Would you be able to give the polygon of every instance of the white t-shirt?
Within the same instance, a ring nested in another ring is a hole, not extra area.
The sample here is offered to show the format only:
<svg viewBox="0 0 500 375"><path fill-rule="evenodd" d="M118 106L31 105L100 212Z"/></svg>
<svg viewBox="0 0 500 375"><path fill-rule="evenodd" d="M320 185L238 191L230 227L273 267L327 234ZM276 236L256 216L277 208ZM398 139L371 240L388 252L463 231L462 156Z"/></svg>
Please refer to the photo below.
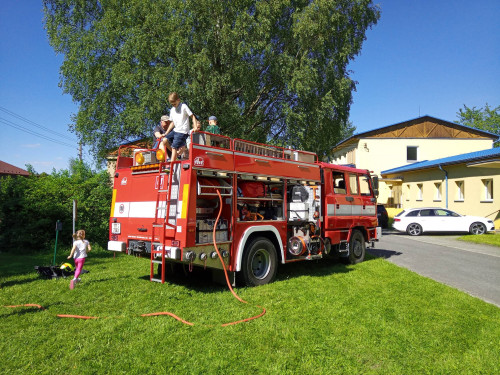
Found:
<svg viewBox="0 0 500 375"><path fill-rule="evenodd" d="M170 118L173 122L175 126L173 130L178 133L182 133L187 134L189 131L189 119L193 114L189 107L185 103L181 103L176 107L172 107L170 111Z"/></svg>
<svg viewBox="0 0 500 375"><path fill-rule="evenodd" d="M75 241L73 245L76 246L75 253L74 251L73 257L74 259L85 258L87 257L87 249L89 244L88 240L83 239L85 240L79 240Z"/></svg>

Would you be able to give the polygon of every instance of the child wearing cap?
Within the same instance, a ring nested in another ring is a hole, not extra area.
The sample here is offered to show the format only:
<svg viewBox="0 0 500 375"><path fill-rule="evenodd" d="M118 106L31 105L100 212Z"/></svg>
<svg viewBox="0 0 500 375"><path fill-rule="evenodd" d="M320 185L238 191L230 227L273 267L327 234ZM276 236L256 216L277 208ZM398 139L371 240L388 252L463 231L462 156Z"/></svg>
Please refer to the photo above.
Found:
<svg viewBox="0 0 500 375"><path fill-rule="evenodd" d="M215 134L221 134L221 132L219 126L217 125L218 121L216 116L210 116L208 120L209 121L209 125L207 126L206 131Z"/></svg>
<svg viewBox="0 0 500 375"><path fill-rule="evenodd" d="M161 118L160 124L155 127L153 131L155 139L160 141L159 147L165 154L166 152L166 148L171 149L166 137L168 128L172 122L169 117L170 116L164 115Z"/></svg>

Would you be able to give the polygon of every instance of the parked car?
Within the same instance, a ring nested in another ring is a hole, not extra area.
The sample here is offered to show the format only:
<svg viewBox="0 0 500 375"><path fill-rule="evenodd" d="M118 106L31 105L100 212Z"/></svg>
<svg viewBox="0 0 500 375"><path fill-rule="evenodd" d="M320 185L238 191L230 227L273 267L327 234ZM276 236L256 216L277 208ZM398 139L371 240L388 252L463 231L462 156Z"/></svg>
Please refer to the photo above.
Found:
<svg viewBox="0 0 500 375"><path fill-rule="evenodd" d="M469 232L472 234L483 234L487 231L491 231L495 229L493 221L482 217L461 215L448 209L433 207L427 207L425 208L405 209L394 217L393 228L399 231L406 231L409 235L416 236L420 235L425 232Z"/></svg>
<svg viewBox="0 0 500 375"><path fill-rule="evenodd" d="M377 207L377 212L378 226L379 226L385 229L388 228L388 223L389 219L387 211L384 205L380 204L378 204Z"/></svg>

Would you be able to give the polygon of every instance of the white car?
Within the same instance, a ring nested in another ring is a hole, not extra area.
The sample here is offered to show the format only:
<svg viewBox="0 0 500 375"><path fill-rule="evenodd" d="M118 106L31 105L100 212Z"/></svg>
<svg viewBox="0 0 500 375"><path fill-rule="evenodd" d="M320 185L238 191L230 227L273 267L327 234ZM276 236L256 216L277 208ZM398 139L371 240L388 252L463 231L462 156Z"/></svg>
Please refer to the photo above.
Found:
<svg viewBox="0 0 500 375"><path fill-rule="evenodd" d="M421 235L424 232L469 232L472 234L483 234L487 231L495 230L493 221L482 217L470 216L465 216L446 209L434 207L427 207L423 208L406 209L399 213L394 219L393 228L399 231L406 232L410 235L415 236Z"/></svg>

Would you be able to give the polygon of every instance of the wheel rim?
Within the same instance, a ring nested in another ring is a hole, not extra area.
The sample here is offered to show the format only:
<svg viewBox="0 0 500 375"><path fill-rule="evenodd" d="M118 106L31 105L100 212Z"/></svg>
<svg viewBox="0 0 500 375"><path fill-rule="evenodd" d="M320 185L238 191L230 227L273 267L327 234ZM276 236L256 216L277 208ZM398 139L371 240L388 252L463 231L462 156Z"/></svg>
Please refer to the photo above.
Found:
<svg viewBox="0 0 500 375"><path fill-rule="evenodd" d="M265 250L261 249L256 251L252 259L251 263L252 273L255 278L259 279L263 279L269 274L270 270L270 254Z"/></svg>
<svg viewBox="0 0 500 375"><path fill-rule="evenodd" d="M353 244L353 253L356 258L358 258L362 256L363 251L361 242L359 240L355 240Z"/></svg>
<svg viewBox="0 0 500 375"><path fill-rule="evenodd" d="M471 227L471 230L472 234L483 234L485 231L484 226L480 223L473 223Z"/></svg>
<svg viewBox="0 0 500 375"><path fill-rule="evenodd" d="M408 230L411 235L416 235L420 234L421 230L420 231L420 226L417 224L410 224L409 229L410 230Z"/></svg>

